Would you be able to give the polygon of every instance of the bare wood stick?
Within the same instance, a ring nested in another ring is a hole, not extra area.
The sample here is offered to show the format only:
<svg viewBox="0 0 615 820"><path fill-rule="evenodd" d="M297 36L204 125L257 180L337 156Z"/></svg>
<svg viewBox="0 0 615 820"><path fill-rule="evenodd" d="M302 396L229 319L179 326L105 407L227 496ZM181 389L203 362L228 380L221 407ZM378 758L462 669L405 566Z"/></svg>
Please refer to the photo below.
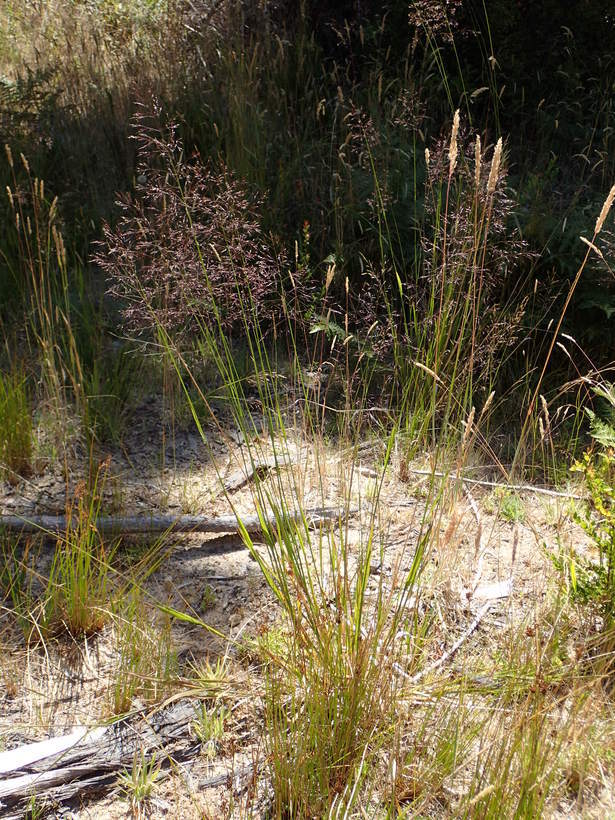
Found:
<svg viewBox="0 0 615 820"><path fill-rule="evenodd" d="M426 476L431 476L453 480L457 480L462 482L468 484L493 488L499 488L511 490L545 495L555 497L567 498L577 500L583 500L584 496L568 492L552 490L545 488L527 484L507 484L485 480L474 479L459 475L454 472L448 474L441 472L408 468L408 472L415 475Z"/></svg>
<svg viewBox="0 0 615 820"><path fill-rule="evenodd" d="M71 749L80 743L85 742L95 743L106 732L106 727L90 729L86 727L79 727L69 734L33 743L25 744L17 748L0 753L0 774L8 774L19 770L26 766L48 757L54 756Z"/></svg>
<svg viewBox="0 0 615 820"><path fill-rule="evenodd" d="M198 786L200 789L216 787L222 785L235 783L254 774L256 768L254 764L249 764L236 771L231 771L224 773L199 781Z"/></svg>
<svg viewBox="0 0 615 820"><path fill-rule="evenodd" d="M260 517L255 515L238 518L232 515L209 518L198 516L100 516L92 522L100 534L120 533L124 534L135 533L187 532L238 533L242 527L249 532L257 532L263 530L263 525L275 529L278 520L272 515ZM49 515L32 516L0 515L0 530L25 533L36 533L41 532L55 535L65 533L70 523L74 526L77 522L66 517ZM357 510L342 510L335 508L315 508L284 517L288 521L299 522L305 519L311 527L322 523L341 519Z"/></svg>
<svg viewBox="0 0 615 820"><path fill-rule="evenodd" d="M467 639L476 629L493 604L493 601L489 600L484 604L466 630L460 637L437 661L414 675L410 676L397 664L395 664L395 671L411 681L411 683L415 683L419 681L429 674L437 669L447 662L458 650Z"/></svg>
<svg viewBox="0 0 615 820"><path fill-rule="evenodd" d="M0 800L5 800L9 798L14 801L25 798L30 795L45 791L47 789L73 781L77 781L93 776L97 779L105 780L109 772L115 771L117 767L97 761L96 765L86 763L54 769L50 771L32 773L0 781Z"/></svg>
<svg viewBox="0 0 615 820"><path fill-rule="evenodd" d="M130 765L137 749L148 755L156 755L162 765L167 766L173 761L189 759L198 753L201 745L191 736L190 727L195 717L194 702L184 699L159 712L134 719L124 719L106 727L91 730L79 741L66 748L66 743L74 741L74 734L51 741L34 743L14 750L18 768L5 773L13 776L0 779L0 816L5 817L8 809L19 806L23 809L26 801L33 795L40 795L42 799L64 801L75 796L104 789L116 779L118 771Z"/></svg>

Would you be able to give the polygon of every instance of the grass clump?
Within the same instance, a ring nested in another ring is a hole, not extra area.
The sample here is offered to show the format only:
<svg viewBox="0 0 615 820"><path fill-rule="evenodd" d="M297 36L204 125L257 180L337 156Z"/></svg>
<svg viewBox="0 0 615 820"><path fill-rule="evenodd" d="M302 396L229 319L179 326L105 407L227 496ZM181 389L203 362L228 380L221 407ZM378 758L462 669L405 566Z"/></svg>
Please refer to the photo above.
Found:
<svg viewBox="0 0 615 820"><path fill-rule="evenodd" d="M117 606L117 610L113 616L113 630L117 664L115 673L109 687L109 711L114 715L126 714L132 709L137 698L149 704L155 703L170 691L179 671L177 655L172 646L170 624L167 618L162 623L142 617L147 606L138 587L134 587Z"/></svg>
<svg viewBox="0 0 615 820"><path fill-rule="evenodd" d="M225 721L228 717L227 711L224 706L214 706L208 708L206 704L202 703L196 710L196 714L195 719L192 724L192 730L199 741L203 746L203 750L206 755L210 757L214 757L216 753L216 747L223 738Z"/></svg>
<svg viewBox="0 0 615 820"><path fill-rule="evenodd" d="M26 636L30 634L32 627L31 613L34 605L35 598L33 590L33 570L36 560L36 554L35 541L30 539L21 542L19 538L0 532L0 600L8 604L12 612Z"/></svg>
<svg viewBox="0 0 615 820"><path fill-rule="evenodd" d="M381 588L368 591L373 543L371 534L357 556L351 560L343 532L322 532L317 536L280 519L278 531L269 535L268 560L257 557L270 586L282 608L284 629L275 630L276 639L260 640L260 652L264 659L266 744L272 772L274 795L274 816L310 817L323 815L334 804L352 805L366 771L372 767L378 751L393 737L399 680L392 670L397 656L394 637L399 628L411 629L412 611L405 608L420 571L423 550L419 549L408 575L396 578L395 593Z"/></svg>
<svg viewBox="0 0 615 820"><path fill-rule="evenodd" d="M0 477L5 478L13 483L21 476L27 477L32 473L33 433L32 414L24 376L18 372L6 373L0 371Z"/></svg>
<svg viewBox="0 0 615 820"><path fill-rule="evenodd" d="M129 803L133 816L138 817L146 816L146 807L153 794L161 775L161 766L157 763L155 753L148 760L142 749L139 753L135 752L132 768L119 774L117 783L120 794Z"/></svg>
<svg viewBox="0 0 615 820"><path fill-rule="evenodd" d="M110 618L112 600L114 591L112 561L118 545L117 541L108 546L96 527L96 521L102 505L102 492L108 464L103 463L95 474L92 486L88 487L84 482L78 490L75 498L66 510L66 531L57 542L44 596L41 626L44 632L67 632L76 637L92 635L100 631Z"/></svg>

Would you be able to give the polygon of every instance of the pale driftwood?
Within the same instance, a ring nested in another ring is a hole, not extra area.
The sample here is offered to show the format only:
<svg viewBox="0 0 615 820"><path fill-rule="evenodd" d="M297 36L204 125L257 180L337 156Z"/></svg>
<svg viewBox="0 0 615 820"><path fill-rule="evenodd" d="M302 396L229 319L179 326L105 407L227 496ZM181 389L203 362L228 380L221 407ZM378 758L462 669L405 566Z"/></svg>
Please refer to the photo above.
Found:
<svg viewBox="0 0 615 820"><path fill-rule="evenodd" d="M95 742L105 733L106 727L91 729L84 727L79 727L69 734L33 743L26 744L14 749L0 753L0 774L10 774L39 761L67 751L86 741Z"/></svg>
<svg viewBox="0 0 615 820"><path fill-rule="evenodd" d="M258 532L263 530L263 524L275 530L277 523L275 516L269 515L262 518L256 515L239 518L234 515L221 516L214 518L208 518L201 516L174 516L152 515L148 516L100 516L92 522L100 534L160 533L168 531L177 532L238 533L242 527L249 532ZM66 516L40 515L28 516L0 515L0 530L25 533L45 533L54 535L66 533L69 521ZM345 515L354 512L331 508L317 508L287 516L286 521L301 522L304 518L311 527L322 523L343 519ZM75 527L77 522L71 521Z"/></svg>
<svg viewBox="0 0 615 820"><path fill-rule="evenodd" d="M491 601L510 597L513 589L513 579L512 576L505 580L476 587L473 594L474 600Z"/></svg>
<svg viewBox="0 0 615 820"><path fill-rule="evenodd" d="M194 703L184 699L153 715L123 720L98 731L94 730L79 742L40 760L41 743L37 743L14 750L17 759L26 760L33 757L38 759L22 764L11 772L12 776L0 780L0 816L7 817L11 810L24 809L29 799L34 795L43 802L47 801L62 802L80 796L101 791L114 783L119 772L132 767L136 754L150 758L155 754L158 765L164 766L173 761L185 760L198 753L200 745L191 734L190 727L196 716ZM57 740L57 745L62 746L66 738ZM72 741L75 733L66 737Z"/></svg>
<svg viewBox="0 0 615 820"><path fill-rule="evenodd" d="M235 784L241 786L241 781L255 775L256 768L254 764L249 764L236 771L231 770L226 773L219 774L199 781L198 787L202 789L211 788L228 784L232 785Z"/></svg>

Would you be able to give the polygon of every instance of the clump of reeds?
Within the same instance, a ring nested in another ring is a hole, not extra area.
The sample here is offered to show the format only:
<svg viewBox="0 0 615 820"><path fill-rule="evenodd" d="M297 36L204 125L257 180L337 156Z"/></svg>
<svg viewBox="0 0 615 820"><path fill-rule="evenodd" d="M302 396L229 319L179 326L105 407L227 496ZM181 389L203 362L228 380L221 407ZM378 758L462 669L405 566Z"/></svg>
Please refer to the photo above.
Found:
<svg viewBox="0 0 615 820"><path fill-rule="evenodd" d="M398 293L381 285L382 302L387 308L386 324L392 340L396 392L392 397L402 417L411 447L430 436L432 445L461 437L462 423L473 406L488 395L507 356L512 352L525 310L520 273L530 257L528 247L510 221L515 205L507 190L502 139L498 140L487 157L479 136L469 141L460 116L456 111L450 136L425 150L425 210L421 225L421 253L411 269L401 269L393 257L385 261L394 271ZM388 245L387 235L393 230L382 214L383 245Z"/></svg>
<svg viewBox="0 0 615 820"><path fill-rule="evenodd" d="M11 271L21 307L26 311L27 322L25 329L33 349L37 351L44 381L49 394L59 406L63 403L65 386L69 384L77 401L82 399L82 374L71 321L68 260L59 218L57 196L49 201L44 180L34 176L27 158L21 153L18 161L14 159L10 146L6 145L5 150L12 177L12 186L7 188L12 224L9 229L14 233L16 248L14 267Z"/></svg>

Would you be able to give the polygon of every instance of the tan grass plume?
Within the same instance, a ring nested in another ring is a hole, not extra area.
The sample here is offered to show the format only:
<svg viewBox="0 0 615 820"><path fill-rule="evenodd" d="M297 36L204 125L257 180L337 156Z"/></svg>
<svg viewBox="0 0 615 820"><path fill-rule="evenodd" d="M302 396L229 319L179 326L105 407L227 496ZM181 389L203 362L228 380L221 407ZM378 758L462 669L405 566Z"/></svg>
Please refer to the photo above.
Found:
<svg viewBox="0 0 615 820"><path fill-rule="evenodd" d="M481 159L481 141L480 136L481 135L477 134L475 144L475 187L478 192L480 185Z"/></svg>
<svg viewBox="0 0 615 820"><path fill-rule="evenodd" d="M488 179L487 189L487 193L490 194L494 192L497 183L501 161L502 149L502 138L500 137L497 142L495 147Z"/></svg>
<svg viewBox="0 0 615 820"><path fill-rule="evenodd" d="M600 213L596 221L595 231L595 235L599 234L609 213L615 199L615 184L611 188L603 205Z"/></svg>
<svg viewBox="0 0 615 820"><path fill-rule="evenodd" d="M448 155L449 157L449 176L452 176L456 165L458 153L458 147L457 140L460 120L459 109L457 109L454 115L451 138Z"/></svg>

